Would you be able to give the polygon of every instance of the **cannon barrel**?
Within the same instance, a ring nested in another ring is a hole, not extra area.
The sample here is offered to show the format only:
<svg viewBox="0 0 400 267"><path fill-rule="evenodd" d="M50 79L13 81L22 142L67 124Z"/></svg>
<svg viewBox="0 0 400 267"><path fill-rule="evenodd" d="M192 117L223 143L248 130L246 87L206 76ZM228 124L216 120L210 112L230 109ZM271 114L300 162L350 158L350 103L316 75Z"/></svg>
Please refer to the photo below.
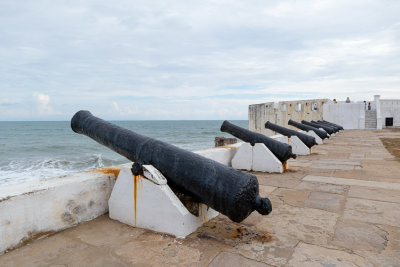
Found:
<svg viewBox="0 0 400 267"><path fill-rule="evenodd" d="M324 120L319 120L320 122L324 122L328 124L329 125L333 125L339 127L340 130L344 130L343 126L337 124Z"/></svg>
<svg viewBox="0 0 400 267"><path fill-rule="evenodd" d="M286 162L290 158L296 158L296 155L292 153L292 147L289 145L278 141L268 137L262 134L256 133L235 125L227 121L224 121L221 127L221 131L229 133L238 138L244 141L250 143L253 147L257 143L263 143L282 163Z"/></svg>
<svg viewBox="0 0 400 267"><path fill-rule="evenodd" d="M288 124L302 130L306 131L310 131L310 130L315 132L321 139L324 139L329 138L327 132L314 127L309 125L299 123L290 119L288 122Z"/></svg>
<svg viewBox="0 0 400 267"><path fill-rule="evenodd" d="M303 120L302 119L301 123L307 125L317 128L321 128L325 130L328 134L333 134L334 132L335 131L331 128L326 126L322 126L318 124L310 122Z"/></svg>
<svg viewBox="0 0 400 267"><path fill-rule="evenodd" d="M265 127L269 129L279 133L285 136L289 137L293 136L297 136L308 148L310 148L315 145L317 145L315 138L309 135L290 129L289 129L267 121L265 124Z"/></svg>
<svg viewBox="0 0 400 267"><path fill-rule="evenodd" d="M161 172L168 180L168 184L176 186L199 201L228 216L232 221L240 222L255 210L264 215L270 214L272 207L269 199L260 197L258 181L255 175L244 173L189 151L185 150L155 139L144 136L93 116L89 111L78 111L71 120L71 127L74 132L86 135L89 137L131 160L143 164L151 164Z"/></svg>
<svg viewBox="0 0 400 267"><path fill-rule="evenodd" d="M335 133L340 131L340 128L337 126L332 125L321 121L312 121L312 122L322 125L330 127L334 129Z"/></svg>
<svg viewBox="0 0 400 267"><path fill-rule="evenodd" d="M339 131L339 129L333 126L328 125L324 123L319 122L312 120L311 122L319 125L323 127L327 127L332 129L333 131L333 133L335 133Z"/></svg>

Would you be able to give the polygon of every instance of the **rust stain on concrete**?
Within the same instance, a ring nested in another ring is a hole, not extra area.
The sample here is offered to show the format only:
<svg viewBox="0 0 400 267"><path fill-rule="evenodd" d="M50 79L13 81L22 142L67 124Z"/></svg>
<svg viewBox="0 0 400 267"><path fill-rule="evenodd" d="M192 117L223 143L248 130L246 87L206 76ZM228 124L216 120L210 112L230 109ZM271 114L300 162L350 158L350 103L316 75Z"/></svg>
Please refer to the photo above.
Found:
<svg viewBox="0 0 400 267"><path fill-rule="evenodd" d="M120 168L112 167L108 167L106 168L96 169L88 172L100 172L104 174L113 174L115 178L115 180L116 180L119 174L120 170Z"/></svg>
<svg viewBox="0 0 400 267"><path fill-rule="evenodd" d="M237 149L237 147L233 146L219 146L215 148L224 148Z"/></svg>

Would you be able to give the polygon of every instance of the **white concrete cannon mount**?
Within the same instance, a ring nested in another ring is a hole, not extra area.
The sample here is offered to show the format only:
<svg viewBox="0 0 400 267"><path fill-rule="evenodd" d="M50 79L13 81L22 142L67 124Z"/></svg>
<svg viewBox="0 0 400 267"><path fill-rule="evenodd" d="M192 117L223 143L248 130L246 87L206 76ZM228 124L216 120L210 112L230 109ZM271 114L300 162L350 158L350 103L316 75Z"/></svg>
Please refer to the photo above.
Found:
<svg viewBox="0 0 400 267"><path fill-rule="evenodd" d="M257 171L275 173L281 173L284 171L284 167L280 161L276 157L263 143L256 143L253 147L248 143L243 143L237 150L235 154L232 159L232 167L236 169L246 170L251 171Z"/></svg>
<svg viewBox="0 0 400 267"><path fill-rule="evenodd" d="M219 213L203 204L199 204L199 216L196 216L189 212L179 199L168 186L166 178L155 168L151 165L143 165L144 172L144 176L134 176L129 167L122 168L114 187L109 200L109 217L132 226L148 229L159 232L167 233L182 238L193 232L205 222L217 216Z"/></svg>
<svg viewBox="0 0 400 267"><path fill-rule="evenodd" d="M311 154L311 150L296 136L289 137L282 135L279 134L271 136L271 138L281 142L286 143L292 146L292 152L297 155L307 155Z"/></svg>

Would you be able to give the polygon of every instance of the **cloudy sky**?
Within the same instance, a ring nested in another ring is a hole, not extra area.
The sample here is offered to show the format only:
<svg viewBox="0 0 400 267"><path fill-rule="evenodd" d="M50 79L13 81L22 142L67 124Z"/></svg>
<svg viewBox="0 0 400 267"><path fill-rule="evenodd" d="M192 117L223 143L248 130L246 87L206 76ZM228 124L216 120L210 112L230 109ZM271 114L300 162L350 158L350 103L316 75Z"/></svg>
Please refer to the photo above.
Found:
<svg viewBox="0 0 400 267"><path fill-rule="evenodd" d="M30 1L0 0L0 120L69 120L77 110L86 109L99 116L109 119L247 119L248 104L290 99L335 98L343 100L348 96L353 100L372 100L374 94L381 94L382 98L400 98L400 0L360 1L337 0L271 1L234 1L230 0L200 1L140 0L114 1Z"/></svg>

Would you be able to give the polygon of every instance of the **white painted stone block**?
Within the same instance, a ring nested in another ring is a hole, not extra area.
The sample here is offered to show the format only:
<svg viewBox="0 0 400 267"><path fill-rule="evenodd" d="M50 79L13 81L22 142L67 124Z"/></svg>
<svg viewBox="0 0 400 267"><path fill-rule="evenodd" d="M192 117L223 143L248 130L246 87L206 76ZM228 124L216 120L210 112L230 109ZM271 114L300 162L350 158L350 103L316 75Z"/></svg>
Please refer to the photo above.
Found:
<svg viewBox="0 0 400 267"><path fill-rule="evenodd" d="M28 240L36 235L51 232L59 231L73 226L81 222L92 220L108 211L108 205L107 201L111 193L115 180L114 175L93 171L91 172L86 172L39 181L29 182L13 185L5 185L0 188L0 254L4 253L4 251L19 245L22 240Z"/></svg>
<svg viewBox="0 0 400 267"><path fill-rule="evenodd" d="M292 147L292 152L297 155L308 155L310 154L310 150L297 136L293 136L289 138L289 143Z"/></svg>
<svg viewBox="0 0 400 267"><path fill-rule="evenodd" d="M253 146L252 166L252 170L255 171L265 172L276 173L281 173L283 172L283 168L282 164L270 150L262 143L256 143L254 147Z"/></svg>
<svg viewBox="0 0 400 267"><path fill-rule="evenodd" d="M236 153L232 159L232 167L236 169L242 170L246 170L250 171L252 170L253 154L253 147L248 143L244 143L238 148Z"/></svg>
<svg viewBox="0 0 400 267"><path fill-rule="evenodd" d="M121 170L109 200L109 217L132 226L148 229L159 232L171 234L177 237L185 237L194 231L205 222L217 216L219 213L203 204L200 204L200 214L198 217L191 214L172 191L170 187L167 185L166 180L161 173L152 172L152 176L146 173L146 169L156 169L150 165L144 165L145 173L146 177L140 176L133 176L130 169L125 167Z"/></svg>
<svg viewBox="0 0 400 267"><path fill-rule="evenodd" d="M226 146L207 149L206 150L194 151L194 153L195 153L218 162L227 166L231 166L231 162L238 149L243 143L244 142L240 142L240 143L231 144Z"/></svg>
<svg viewBox="0 0 400 267"><path fill-rule="evenodd" d="M274 135L269 138L271 138L276 140L280 142L288 144L289 142L289 138L286 136L279 134L275 135Z"/></svg>
<svg viewBox="0 0 400 267"><path fill-rule="evenodd" d="M251 171L257 171L275 173L283 173L283 168L282 164L276 157L264 144L258 143L252 146L248 143L244 143L238 150L232 160L232 167L236 169L246 170Z"/></svg>
<svg viewBox="0 0 400 267"><path fill-rule="evenodd" d="M232 149L228 148L211 148L209 149L198 151L193 152L204 157L211 159L220 163L227 166L230 166L232 157Z"/></svg>

